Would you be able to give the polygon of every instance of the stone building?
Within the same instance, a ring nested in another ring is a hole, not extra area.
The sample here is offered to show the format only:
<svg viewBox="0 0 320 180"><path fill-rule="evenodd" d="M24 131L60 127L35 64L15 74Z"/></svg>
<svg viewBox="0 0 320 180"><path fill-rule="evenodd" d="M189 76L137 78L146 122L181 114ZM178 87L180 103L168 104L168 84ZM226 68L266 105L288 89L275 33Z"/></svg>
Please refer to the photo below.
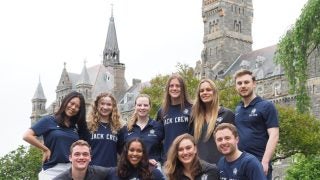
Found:
<svg viewBox="0 0 320 180"><path fill-rule="evenodd" d="M257 84L256 93L261 96L274 102L279 104L294 105L296 101L295 95L289 95L289 85L284 73L284 69L279 65L275 64L273 60L277 46L275 45L252 51L252 27L253 11L252 0L202 0L202 14L204 26L204 35L203 40L204 48L201 54L201 61L196 62L195 75L200 78L222 79L227 76L232 76L238 69L248 69L254 72L257 78ZM308 80L307 85L309 94L311 98L312 109L313 114L320 118L320 49L315 49L309 57L308 62Z"/></svg>
<svg viewBox="0 0 320 180"><path fill-rule="evenodd" d="M53 114L60 106L62 100L66 95L72 91L80 92L85 96L87 111L91 103L94 100L96 96L103 92L111 92L116 98L123 117L127 119L132 110L134 104L134 100L141 88L149 84L147 83L141 83L141 80L134 79L132 87L129 87L125 77L125 64L120 62L120 51L118 45L116 30L113 14L112 13L110 18L105 46L103 53L103 59L102 63L87 68L85 62L81 74L72 73L67 71L66 62L64 65L56 90L56 99L46 110L46 100L40 80L32 101L32 106L31 123L33 124L42 116L48 114Z"/></svg>
<svg viewBox="0 0 320 180"><path fill-rule="evenodd" d="M284 74L284 70L281 66L274 63L273 59L276 52L277 44L257 50L252 51L252 38L251 31L252 27L253 11L252 0L202 0L202 14L204 26L204 34L203 41L204 47L201 54L201 61L196 61L195 75L199 78L222 79L227 76L232 76L238 69L247 69L253 71L257 78L257 84L256 93L266 99L278 104L290 105L294 106L296 102L296 95L289 95L289 84ZM315 49L309 57L308 62L308 76L309 78L307 82L308 92L311 99L312 107L311 112L320 119L320 49ZM292 160L286 159L284 163L280 162L275 163L273 175L274 179L284 179L284 171Z"/></svg>

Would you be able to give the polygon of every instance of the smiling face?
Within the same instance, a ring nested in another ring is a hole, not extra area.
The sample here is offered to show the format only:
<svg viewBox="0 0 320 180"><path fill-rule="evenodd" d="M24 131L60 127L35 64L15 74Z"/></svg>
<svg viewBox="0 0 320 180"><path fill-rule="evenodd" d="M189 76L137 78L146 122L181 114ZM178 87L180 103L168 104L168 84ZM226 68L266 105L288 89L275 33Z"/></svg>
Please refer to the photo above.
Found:
<svg viewBox="0 0 320 180"><path fill-rule="evenodd" d="M150 106L150 102L148 97L138 97L136 100L135 110L137 114L137 116L141 119L147 118L149 116Z"/></svg>
<svg viewBox="0 0 320 180"><path fill-rule="evenodd" d="M142 144L141 143L137 141L134 141L129 145L128 150L127 158L131 165L135 167L141 162L143 154Z"/></svg>
<svg viewBox="0 0 320 180"><path fill-rule="evenodd" d="M66 116L71 117L77 115L78 111L79 113L80 105L80 99L79 97L75 97L71 99L67 104L65 111Z"/></svg>
<svg viewBox="0 0 320 180"><path fill-rule="evenodd" d="M204 81L206 82L203 82L200 86L199 91L199 95L202 102L206 104L207 103L211 103L213 100L215 95L215 91L214 90L210 84L211 83Z"/></svg>
<svg viewBox="0 0 320 180"><path fill-rule="evenodd" d="M240 76L235 79L236 83L236 89L239 95L243 98L250 98L252 97L254 93L254 89L256 86L256 84L254 80L253 82L252 76L248 74L246 74L241 76Z"/></svg>
<svg viewBox="0 0 320 180"><path fill-rule="evenodd" d="M181 87L180 83L178 79L175 78L170 81L168 91L172 101L175 100L179 100L180 98L181 91Z"/></svg>
<svg viewBox="0 0 320 180"><path fill-rule="evenodd" d="M69 159L72 164L72 168L77 170L80 171L85 171L87 168L91 160L90 150L88 146L82 145L75 145L77 146L73 147L71 155L70 154Z"/></svg>
<svg viewBox="0 0 320 180"><path fill-rule="evenodd" d="M107 119L107 121L112 113L113 107L113 103L111 98L109 97L103 97L98 101L98 105L97 108L98 112L102 119Z"/></svg>
<svg viewBox="0 0 320 180"><path fill-rule="evenodd" d="M190 165L192 163L195 158L197 152L197 148L196 147L192 141L188 139L184 139L179 143L178 148L178 158L183 165Z"/></svg>
<svg viewBox="0 0 320 180"><path fill-rule="evenodd" d="M227 156L231 156L236 153L238 141L239 141L238 137L235 137L232 133L230 129L226 128L224 129L218 130L215 135L215 141L218 149L223 155Z"/></svg>

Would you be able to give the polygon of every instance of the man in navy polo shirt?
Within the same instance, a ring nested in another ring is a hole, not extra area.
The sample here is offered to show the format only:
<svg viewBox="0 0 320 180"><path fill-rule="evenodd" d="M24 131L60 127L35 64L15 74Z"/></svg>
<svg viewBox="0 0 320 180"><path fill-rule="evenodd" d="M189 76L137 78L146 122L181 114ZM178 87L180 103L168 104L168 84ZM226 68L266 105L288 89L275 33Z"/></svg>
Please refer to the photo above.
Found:
<svg viewBox="0 0 320 180"><path fill-rule="evenodd" d="M235 115L235 124L238 130L240 139L239 144L239 149L242 151L248 152L254 155L261 161L263 168L264 172L267 176L268 180L272 178L272 174L271 159L275 150L279 137L279 124L277 111L273 103L263 99L255 94L254 90L256 86L256 81L255 77L251 71L245 70L239 70L234 76L236 89L238 93L242 98L242 100L236 108Z"/></svg>

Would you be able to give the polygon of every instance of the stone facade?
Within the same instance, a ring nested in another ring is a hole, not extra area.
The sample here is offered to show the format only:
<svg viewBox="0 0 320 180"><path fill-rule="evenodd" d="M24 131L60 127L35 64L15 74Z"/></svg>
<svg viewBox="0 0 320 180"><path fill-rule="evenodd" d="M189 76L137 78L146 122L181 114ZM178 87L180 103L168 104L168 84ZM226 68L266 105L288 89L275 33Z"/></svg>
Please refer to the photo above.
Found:
<svg viewBox="0 0 320 180"><path fill-rule="evenodd" d="M250 70L256 75L257 81L256 94L275 103L294 107L296 103L296 96L289 94L289 84L282 67L274 63L273 60L277 46L275 45L252 51L252 39L251 34L253 13L252 0L203 0L202 10L202 14L204 26L204 39L203 37L204 48L201 54L201 61L197 61L195 69L195 76L200 78L221 79L227 76L232 76L238 69L246 69ZM312 105L311 112L320 119L320 49L315 49L308 58L308 77L307 86ZM291 162L291 158L274 163L273 179L284 179L285 174L285 170Z"/></svg>

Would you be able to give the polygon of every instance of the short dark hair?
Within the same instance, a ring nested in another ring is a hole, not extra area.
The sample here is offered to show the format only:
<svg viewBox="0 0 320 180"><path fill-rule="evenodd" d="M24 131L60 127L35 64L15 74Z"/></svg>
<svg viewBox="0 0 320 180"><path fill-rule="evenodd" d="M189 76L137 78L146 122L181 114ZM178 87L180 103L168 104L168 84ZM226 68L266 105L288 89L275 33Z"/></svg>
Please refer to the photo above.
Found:
<svg viewBox="0 0 320 180"><path fill-rule="evenodd" d="M243 76L244 75L248 75L252 76L252 80L255 81L256 81L256 78L252 71L245 69L241 69L237 71L234 75L234 80L235 80L239 77Z"/></svg>
<svg viewBox="0 0 320 180"><path fill-rule="evenodd" d="M233 124L227 123L223 123L219 124L216 128L214 132L214 138L215 136L217 132L217 131L225 129L229 129L235 137L238 137L238 133L237 129Z"/></svg>

